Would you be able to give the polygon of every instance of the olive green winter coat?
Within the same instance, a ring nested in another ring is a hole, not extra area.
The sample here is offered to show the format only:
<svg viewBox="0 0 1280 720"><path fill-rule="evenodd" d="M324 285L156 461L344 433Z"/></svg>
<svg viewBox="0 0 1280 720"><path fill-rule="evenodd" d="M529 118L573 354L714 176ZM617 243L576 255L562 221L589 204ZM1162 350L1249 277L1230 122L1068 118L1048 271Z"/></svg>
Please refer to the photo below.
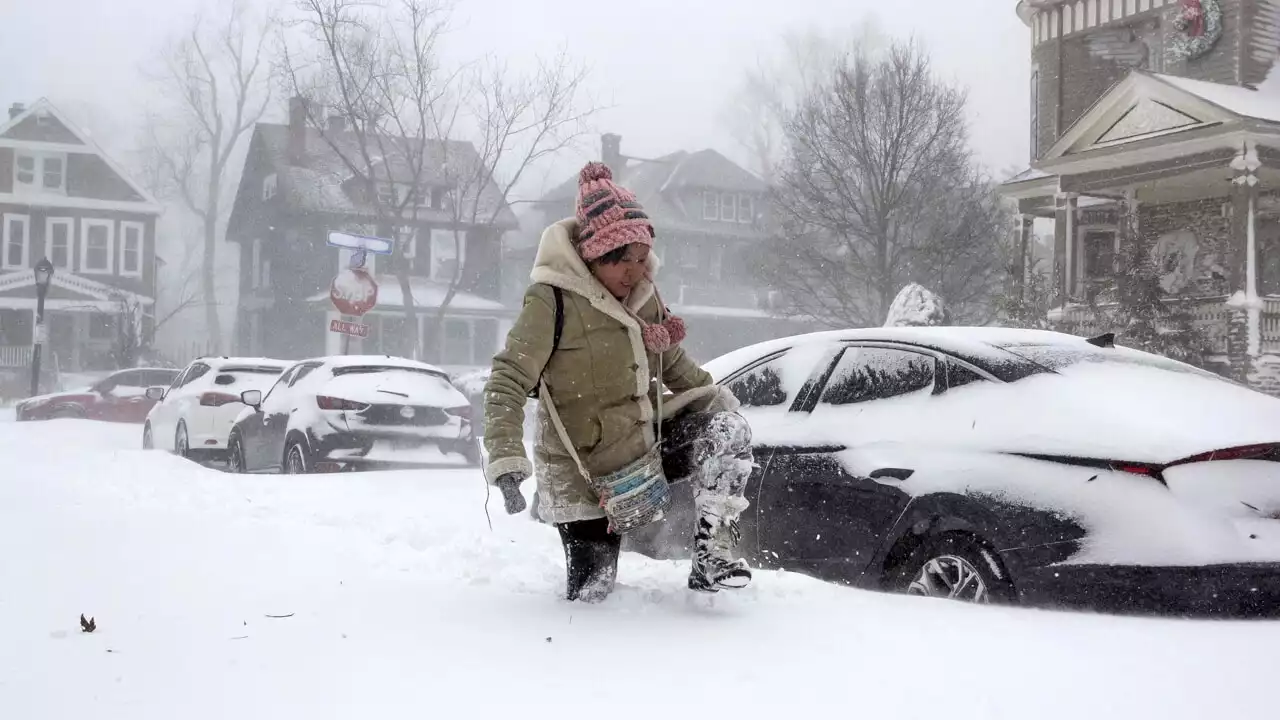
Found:
<svg viewBox="0 0 1280 720"><path fill-rule="evenodd" d="M658 357L645 352L638 322L596 281L571 242L578 223L568 218L544 230L521 311L501 351L494 357L490 378L485 389L485 447L490 459L484 473L490 483L510 471L538 475L538 517L545 522L562 523L604 517L597 498L553 427L546 408L539 403L533 465L527 459L522 436L526 398L541 376L579 457L592 477L614 472L640 457L654 444L657 383L653 381ZM731 394L719 392L705 372L677 346L661 356L663 384L672 392L663 399L663 418L687 409L704 410L735 405ZM626 302L646 322L657 322L659 307L651 283L641 282ZM560 344L553 354L555 303L553 285L562 289L564 323ZM650 253L651 276L657 269L657 258Z"/></svg>

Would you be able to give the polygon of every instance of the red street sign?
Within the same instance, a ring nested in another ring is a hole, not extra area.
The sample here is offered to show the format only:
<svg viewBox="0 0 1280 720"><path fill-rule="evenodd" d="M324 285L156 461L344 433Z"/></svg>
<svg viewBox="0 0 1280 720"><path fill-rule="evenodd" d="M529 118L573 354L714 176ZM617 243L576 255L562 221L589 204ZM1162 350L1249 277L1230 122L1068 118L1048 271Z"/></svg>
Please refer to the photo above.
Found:
<svg viewBox="0 0 1280 720"><path fill-rule="evenodd" d="M330 331L341 334L362 338L367 338L369 333L369 325L334 319L330 322Z"/></svg>
<svg viewBox="0 0 1280 720"><path fill-rule="evenodd" d="M334 278L331 284L331 301L340 314L359 317L365 314L375 307L377 302L378 286L373 277L364 268L353 268L340 271Z"/></svg>

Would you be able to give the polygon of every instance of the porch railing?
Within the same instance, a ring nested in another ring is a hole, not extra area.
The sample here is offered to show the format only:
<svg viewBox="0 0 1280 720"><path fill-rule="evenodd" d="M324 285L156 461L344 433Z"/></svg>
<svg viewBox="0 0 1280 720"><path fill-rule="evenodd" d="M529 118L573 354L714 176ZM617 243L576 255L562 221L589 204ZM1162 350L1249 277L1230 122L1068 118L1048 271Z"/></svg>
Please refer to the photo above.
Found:
<svg viewBox="0 0 1280 720"><path fill-rule="evenodd" d="M32 346L0 346L0 368L16 368L29 367L32 361Z"/></svg>
<svg viewBox="0 0 1280 720"><path fill-rule="evenodd" d="M1230 309L1226 304L1226 297L1201 298L1191 310L1194 325L1204 331L1208 339L1211 353L1226 355L1227 325L1230 315ZM1074 305L1066 308L1061 315L1061 321L1075 326L1075 333L1082 335L1095 335L1116 329L1099 323L1088 307ZM1280 350L1280 298L1268 301L1262 317L1262 351L1269 352ZM1114 302L1099 306L1103 309L1114 307Z"/></svg>

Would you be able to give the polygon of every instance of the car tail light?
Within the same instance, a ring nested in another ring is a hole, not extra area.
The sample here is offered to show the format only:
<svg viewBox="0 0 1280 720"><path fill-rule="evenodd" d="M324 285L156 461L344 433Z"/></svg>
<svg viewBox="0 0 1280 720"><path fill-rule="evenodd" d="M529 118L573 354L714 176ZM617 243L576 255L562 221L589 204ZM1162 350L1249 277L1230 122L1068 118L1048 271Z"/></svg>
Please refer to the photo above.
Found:
<svg viewBox="0 0 1280 720"><path fill-rule="evenodd" d="M1113 463L1111 467L1113 470L1155 478L1160 478L1160 468L1156 466L1138 463Z"/></svg>
<svg viewBox="0 0 1280 720"><path fill-rule="evenodd" d="M362 403L335 397L319 395L316 398L317 405L322 409L327 410L343 410L358 411L366 409L370 406L366 403Z"/></svg>
<svg viewBox="0 0 1280 720"><path fill-rule="evenodd" d="M205 392L200 397L200 405L210 407L220 407L232 403L241 402L238 396L226 393L216 392Z"/></svg>
<svg viewBox="0 0 1280 720"><path fill-rule="evenodd" d="M1280 460L1280 443L1265 443L1231 447L1202 453L1179 460L1170 465L1178 465L1211 461L1234 460Z"/></svg>
<svg viewBox="0 0 1280 720"><path fill-rule="evenodd" d="M472 416L472 407L468 405L466 406L461 406L444 409L447 414L465 419L470 420Z"/></svg>

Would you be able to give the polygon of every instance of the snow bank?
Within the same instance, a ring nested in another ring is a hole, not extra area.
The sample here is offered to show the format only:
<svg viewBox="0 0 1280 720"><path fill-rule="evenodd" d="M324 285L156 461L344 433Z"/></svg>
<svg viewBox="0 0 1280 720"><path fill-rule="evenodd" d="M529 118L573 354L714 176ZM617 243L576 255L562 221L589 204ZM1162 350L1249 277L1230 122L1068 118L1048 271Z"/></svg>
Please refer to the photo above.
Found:
<svg viewBox="0 0 1280 720"><path fill-rule="evenodd" d="M601 606L570 605L556 598L563 582L561 552L553 529L502 512L498 497L491 498L492 532L484 520L485 489L478 470L297 477L221 475L159 452L135 451L137 435L86 421L0 425L0 454L10 464L0 476L0 545L9 549L0 572L0 718L352 718L425 716L555 718L590 707L607 708L610 718L723 716L828 715L833 707L869 717L930 718L942 710L957 720L1124 718L1274 717L1272 649L1280 642L1280 624L1138 620L989 608L847 590L786 573L760 573L755 586L739 595L703 598L683 589L687 565L623 556L619 593ZM619 681L609 662L649 670L643 696ZM79 632L80 613L96 617L96 633Z"/></svg>

